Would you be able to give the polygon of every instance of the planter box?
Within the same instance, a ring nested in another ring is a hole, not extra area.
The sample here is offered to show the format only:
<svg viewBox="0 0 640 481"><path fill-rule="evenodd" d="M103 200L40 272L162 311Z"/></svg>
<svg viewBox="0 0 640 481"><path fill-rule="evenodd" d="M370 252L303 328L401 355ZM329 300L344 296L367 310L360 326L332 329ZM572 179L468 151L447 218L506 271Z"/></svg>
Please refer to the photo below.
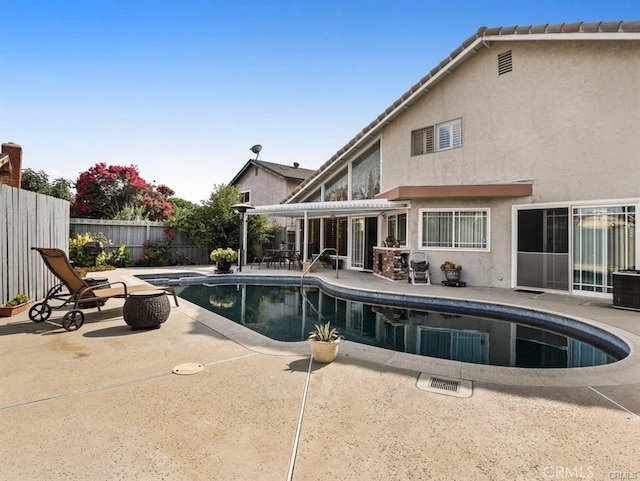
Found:
<svg viewBox="0 0 640 481"><path fill-rule="evenodd" d="M22 312L28 309L31 303L32 302L28 302L15 306L8 306L4 305L0 306L0 317L10 317L17 314Z"/></svg>
<svg viewBox="0 0 640 481"><path fill-rule="evenodd" d="M308 261L304 261L302 264L302 268L303 272L308 270L312 263L313 262ZM316 272L316 270L317 264L314 264L309 271L310 272Z"/></svg>

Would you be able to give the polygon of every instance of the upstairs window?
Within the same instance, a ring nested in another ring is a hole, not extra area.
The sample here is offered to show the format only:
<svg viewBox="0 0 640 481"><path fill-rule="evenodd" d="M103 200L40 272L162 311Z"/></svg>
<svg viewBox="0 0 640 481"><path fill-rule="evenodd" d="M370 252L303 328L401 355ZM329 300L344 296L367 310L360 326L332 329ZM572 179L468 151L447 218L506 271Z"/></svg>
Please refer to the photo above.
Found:
<svg viewBox="0 0 640 481"><path fill-rule="evenodd" d="M413 156L425 154L462 147L462 127L461 118L447 122L438 124L421 129L412 131L411 138L411 155Z"/></svg>
<svg viewBox="0 0 640 481"><path fill-rule="evenodd" d="M251 201L250 191L244 191L240 193L240 199L241 203L249 204Z"/></svg>

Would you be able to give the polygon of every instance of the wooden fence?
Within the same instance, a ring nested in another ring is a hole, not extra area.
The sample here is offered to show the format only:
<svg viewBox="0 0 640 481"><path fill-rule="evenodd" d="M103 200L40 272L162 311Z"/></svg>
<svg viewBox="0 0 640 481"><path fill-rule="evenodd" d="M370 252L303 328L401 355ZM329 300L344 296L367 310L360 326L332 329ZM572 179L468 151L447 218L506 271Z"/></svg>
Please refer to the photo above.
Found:
<svg viewBox="0 0 640 481"><path fill-rule="evenodd" d="M59 282L46 267L39 254L30 247L57 247L68 253L69 237L82 233L103 234L117 247L124 244L131 254L132 266L141 259L144 241L160 242L164 240L165 225L161 222L102 220L88 219L70 219L69 214L70 207L68 201L0 184L0 304L5 303L19 293L27 294L31 299L43 299L49 288ZM172 242L172 253L175 261L186 264L210 264L208 249L197 248L188 235L171 228L172 233L175 237Z"/></svg>
<svg viewBox="0 0 640 481"><path fill-rule="evenodd" d="M39 254L30 247L58 247L68 252L69 228L69 203L63 200L11 187L7 185L0 185L0 304L12 299L17 293L23 293L34 299L44 298L49 287L56 283L55 278L46 267Z"/></svg>
<svg viewBox="0 0 640 481"><path fill-rule="evenodd" d="M94 237L101 234L109 240L114 248L124 245L131 255L131 265L135 266L141 259L146 241L155 242L163 242L165 238L165 232L167 228L163 222L143 221L127 221L94 219L72 218L70 222L70 236L74 237L78 234L91 233ZM197 247L188 235L173 228L169 228L172 238L171 245L172 259L180 264L210 264L208 249Z"/></svg>

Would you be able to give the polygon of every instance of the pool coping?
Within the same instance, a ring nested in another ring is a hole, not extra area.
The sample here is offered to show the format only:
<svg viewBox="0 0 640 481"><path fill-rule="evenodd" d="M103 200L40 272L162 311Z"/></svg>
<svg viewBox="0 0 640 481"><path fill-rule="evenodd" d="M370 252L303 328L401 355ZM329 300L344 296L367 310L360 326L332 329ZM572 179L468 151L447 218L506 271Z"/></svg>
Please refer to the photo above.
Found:
<svg viewBox="0 0 640 481"><path fill-rule="evenodd" d="M303 284L319 286L331 294L367 302L392 302L402 306L427 308L437 305L439 311L443 308L458 309L463 308L468 313L474 313L500 310L502 315L523 315L528 312L527 321L538 321L540 326L569 329L576 326L591 328L583 337L598 339L629 353L624 359L607 365L573 368L517 368L467 363L393 351L387 349L346 341L340 348L339 358L345 361L361 361L423 373L473 381L508 385L577 387L592 386L607 386L640 383L640 361L637 354L640 350L640 338L632 333L593 319L548 309L525 307L507 302L414 294L385 293L365 288L346 286L333 279L316 276L306 276ZM273 355L309 355L309 349L306 341L288 342L276 341L214 313L182 299L180 310L190 317L222 335L253 351ZM247 283L278 284L300 284L300 275L256 275L237 273L231 277L206 275L172 280L168 284L200 284L204 282L212 284Z"/></svg>

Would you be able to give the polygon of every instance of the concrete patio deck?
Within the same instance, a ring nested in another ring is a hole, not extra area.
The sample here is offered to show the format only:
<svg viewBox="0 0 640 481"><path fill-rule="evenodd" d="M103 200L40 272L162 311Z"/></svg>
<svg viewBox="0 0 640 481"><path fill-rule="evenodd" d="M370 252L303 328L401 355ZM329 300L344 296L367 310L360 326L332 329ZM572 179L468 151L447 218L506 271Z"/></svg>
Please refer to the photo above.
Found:
<svg viewBox="0 0 640 481"><path fill-rule="evenodd" d="M529 370L470 365L396 353L345 343L335 363L324 366L310 362L306 343L277 344L185 301L171 308L169 320L158 330L133 331L122 321L122 300L110 300L101 312L87 309L87 320L80 330L68 333L58 324L64 311L54 311L50 322L32 323L26 313L0 320L0 421L2 425L0 479L5 480L443 480L640 479L640 312L613 309L610 302L589 298L470 287L462 289L389 282L369 274L341 271L338 280L330 270L316 274L333 283L359 288L498 302L565 314L614 331L632 346L631 356L613 365L573 370ZM418 389L420 372L473 380L473 396L461 399ZM198 374L182 376L171 373L176 365L193 362L205 365ZM120 269L108 273L109 278L138 282L132 275L153 270ZM293 271L244 268L246 275L291 275ZM181 271L213 272L211 267L181 267Z"/></svg>

